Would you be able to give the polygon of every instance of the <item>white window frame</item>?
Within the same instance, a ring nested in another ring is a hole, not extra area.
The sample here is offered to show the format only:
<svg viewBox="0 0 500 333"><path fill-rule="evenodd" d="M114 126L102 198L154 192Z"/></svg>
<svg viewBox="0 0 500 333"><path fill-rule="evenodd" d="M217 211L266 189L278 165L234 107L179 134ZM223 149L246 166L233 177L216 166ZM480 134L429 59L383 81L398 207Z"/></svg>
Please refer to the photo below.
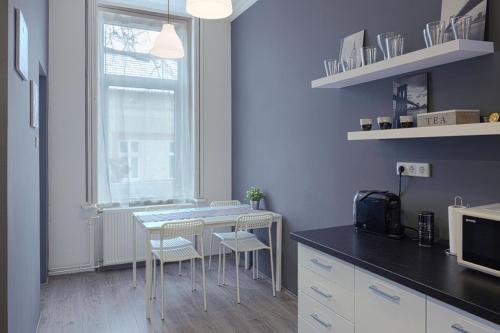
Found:
<svg viewBox="0 0 500 333"><path fill-rule="evenodd" d="M146 10L107 4L103 2L98 4L98 0L86 0L86 106L86 203L92 205L97 204L97 121L98 117L97 99L98 93L97 89L98 68L97 64L99 35L97 17L98 7L119 12L160 19L167 21L166 13L151 12ZM193 126L194 158L194 193L196 198L203 198L203 193L201 177L202 173L200 133L201 128L200 123L200 25L199 19L174 15L169 15L175 19L188 20L188 26L190 37L190 46L191 54L185 54L191 57L192 66L190 87L190 99L194 122Z"/></svg>

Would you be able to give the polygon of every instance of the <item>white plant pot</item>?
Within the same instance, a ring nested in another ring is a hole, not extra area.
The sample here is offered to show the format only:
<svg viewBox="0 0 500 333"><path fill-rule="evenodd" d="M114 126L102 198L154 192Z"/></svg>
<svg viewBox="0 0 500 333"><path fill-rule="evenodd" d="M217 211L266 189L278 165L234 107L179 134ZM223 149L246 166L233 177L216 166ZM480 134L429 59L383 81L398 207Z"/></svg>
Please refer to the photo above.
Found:
<svg viewBox="0 0 500 333"><path fill-rule="evenodd" d="M256 210L260 209L259 208L260 201L251 201L250 200L252 209Z"/></svg>

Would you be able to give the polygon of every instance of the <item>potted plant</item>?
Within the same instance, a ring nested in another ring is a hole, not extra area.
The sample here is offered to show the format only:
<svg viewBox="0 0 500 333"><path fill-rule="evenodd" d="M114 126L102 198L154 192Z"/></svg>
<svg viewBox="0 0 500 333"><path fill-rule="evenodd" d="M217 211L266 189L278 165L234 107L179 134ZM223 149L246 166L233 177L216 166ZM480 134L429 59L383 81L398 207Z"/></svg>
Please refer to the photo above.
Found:
<svg viewBox="0 0 500 333"><path fill-rule="evenodd" d="M260 201L264 198L264 193L257 187L251 187L246 193L246 198L250 201L252 208L252 209L257 210L259 209L259 205Z"/></svg>

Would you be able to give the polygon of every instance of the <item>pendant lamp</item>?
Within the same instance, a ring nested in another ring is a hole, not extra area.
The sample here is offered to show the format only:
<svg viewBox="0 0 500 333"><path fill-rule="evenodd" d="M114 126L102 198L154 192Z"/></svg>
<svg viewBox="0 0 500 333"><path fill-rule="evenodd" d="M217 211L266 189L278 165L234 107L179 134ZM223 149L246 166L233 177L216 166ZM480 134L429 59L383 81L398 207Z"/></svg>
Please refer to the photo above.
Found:
<svg viewBox="0 0 500 333"><path fill-rule="evenodd" d="M151 50L151 54L157 57L167 59L179 59L184 57L184 49L181 41L175 30L174 25L170 23L169 0L168 1L167 24L164 24L161 31L157 37L155 41Z"/></svg>
<svg viewBox="0 0 500 333"><path fill-rule="evenodd" d="M193 16L204 19L220 19L228 17L232 14L233 10L232 5L232 0L186 0L186 11Z"/></svg>

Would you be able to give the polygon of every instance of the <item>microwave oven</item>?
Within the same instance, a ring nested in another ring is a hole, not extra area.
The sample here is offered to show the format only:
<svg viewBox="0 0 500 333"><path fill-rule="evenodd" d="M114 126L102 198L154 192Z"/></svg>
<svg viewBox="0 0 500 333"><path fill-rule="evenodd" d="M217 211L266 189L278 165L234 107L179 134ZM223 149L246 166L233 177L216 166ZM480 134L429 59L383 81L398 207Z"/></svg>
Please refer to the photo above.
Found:
<svg viewBox="0 0 500 333"><path fill-rule="evenodd" d="M483 206L463 209L458 212L457 227L457 264L473 269L499 277L500 277L500 204L494 204Z"/></svg>

